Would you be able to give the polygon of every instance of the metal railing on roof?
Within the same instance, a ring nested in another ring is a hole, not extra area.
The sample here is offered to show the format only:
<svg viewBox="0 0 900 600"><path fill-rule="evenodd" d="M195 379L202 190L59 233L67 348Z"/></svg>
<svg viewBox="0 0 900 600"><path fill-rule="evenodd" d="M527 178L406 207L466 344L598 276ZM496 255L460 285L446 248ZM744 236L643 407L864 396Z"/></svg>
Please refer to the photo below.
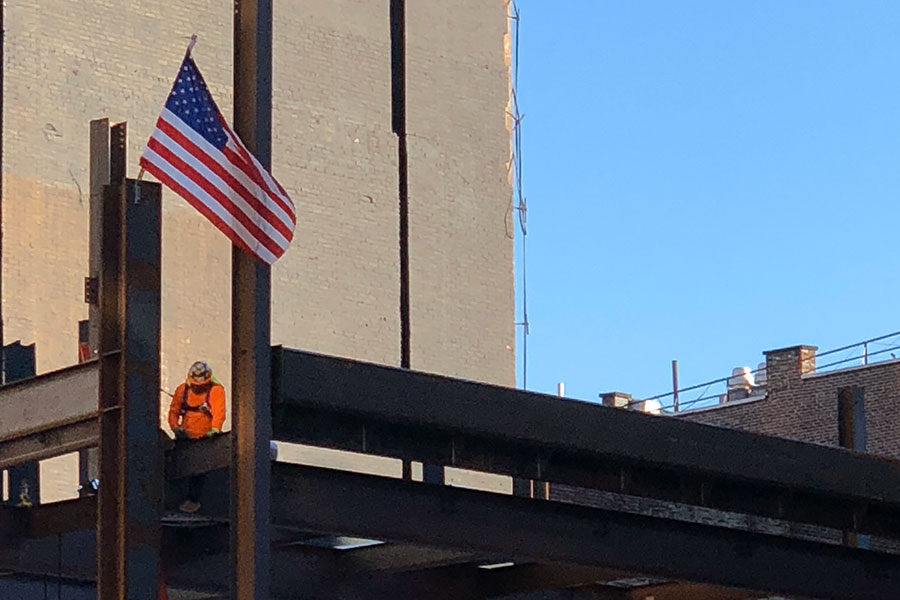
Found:
<svg viewBox="0 0 900 600"><path fill-rule="evenodd" d="M625 408L647 410L648 402L656 409L654 402L659 404L659 410L663 413L672 414L686 410L693 410L710 407L724 402L728 397L729 390L728 382L738 376L731 375L640 399L635 399L626 404ZM835 357L824 364L816 364L814 373L821 373L862 366L897 359L897 354L900 350L900 331L897 331L815 354L816 363L826 357ZM745 389L748 399L765 394L765 383ZM764 365L748 372L755 378L765 373L766 369ZM686 393L692 394L698 390L699 394L694 398L686 400L680 396ZM717 386L725 386L723 390Z"/></svg>

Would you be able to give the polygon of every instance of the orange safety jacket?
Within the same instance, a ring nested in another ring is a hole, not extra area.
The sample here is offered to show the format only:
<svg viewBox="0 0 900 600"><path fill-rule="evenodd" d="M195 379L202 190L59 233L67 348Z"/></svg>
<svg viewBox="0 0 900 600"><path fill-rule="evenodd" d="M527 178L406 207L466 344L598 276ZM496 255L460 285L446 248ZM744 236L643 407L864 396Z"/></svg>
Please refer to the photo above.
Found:
<svg viewBox="0 0 900 600"><path fill-rule="evenodd" d="M178 386L173 395L168 414L168 424L173 430L177 427L183 428L189 438L196 439L204 436L213 428L221 430L225 419L225 391L223 385L213 381L206 386L194 388L185 382Z"/></svg>

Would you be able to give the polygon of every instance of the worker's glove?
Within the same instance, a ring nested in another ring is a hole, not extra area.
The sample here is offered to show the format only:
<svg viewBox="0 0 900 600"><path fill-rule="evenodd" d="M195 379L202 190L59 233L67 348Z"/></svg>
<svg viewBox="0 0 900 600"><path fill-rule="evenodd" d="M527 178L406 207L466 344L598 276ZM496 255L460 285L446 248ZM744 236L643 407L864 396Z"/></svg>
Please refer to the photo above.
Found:
<svg viewBox="0 0 900 600"><path fill-rule="evenodd" d="M174 436L175 434L175 439L187 439L188 437L187 433L184 428L180 427L175 427L173 430Z"/></svg>
<svg viewBox="0 0 900 600"><path fill-rule="evenodd" d="M221 433L221 430L217 428L211 428L205 435L205 437L212 437L216 435Z"/></svg>

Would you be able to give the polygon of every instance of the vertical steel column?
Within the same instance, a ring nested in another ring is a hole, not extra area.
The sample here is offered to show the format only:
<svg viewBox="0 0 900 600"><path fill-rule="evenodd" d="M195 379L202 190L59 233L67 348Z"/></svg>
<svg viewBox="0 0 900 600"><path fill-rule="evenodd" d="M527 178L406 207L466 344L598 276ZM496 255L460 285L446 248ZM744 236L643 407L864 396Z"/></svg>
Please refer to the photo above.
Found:
<svg viewBox="0 0 900 600"><path fill-rule="evenodd" d="M125 505L124 510L124 572L125 594L121 600L142 598L157 600L163 497L163 457L159 432L161 304L161 186L157 183L142 183L128 179L125 190L123 278L124 322L122 358L124 381L123 447L121 451L127 470L123 472Z"/></svg>
<svg viewBox="0 0 900 600"><path fill-rule="evenodd" d="M269 445L271 438L271 379L270 316L271 272L268 266L235 247L232 258L232 413L233 456L231 474L231 593L234 600L268 600L270 573L269 555L270 473ZM234 130L264 167L269 168L271 163L272 0L234 0Z"/></svg>
<svg viewBox="0 0 900 600"><path fill-rule="evenodd" d="M99 279L101 260L101 224L104 187L110 183L110 131L109 120L105 118L90 121L89 209L89 277ZM95 357L99 346L99 320L100 308L98 302L90 302L89 307L89 333L88 340L91 356Z"/></svg>
<svg viewBox="0 0 900 600"><path fill-rule="evenodd" d="M155 600L157 596L163 478L163 460L158 432L160 372L160 324L161 188L159 184L124 181L125 124L112 128L111 174L113 183L104 189L100 290L100 447L99 460L100 482L98 513L98 596L99 600Z"/></svg>
<svg viewBox="0 0 900 600"><path fill-rule="evenodd" d="M89 262L88 285L95 289L100 279L102 224L104 189L110 182L110 132L109 119L105 118L90 121L89 212ZM83 488L83 494L90 493L90 481L99 477L98 468L98 448L90 448L79 451L79 481ZM88 347L90 358L96 358L99 352L100 324L100 305L96 298L90 298L88 325ZM121 180L125 173L118 173Z"/></svg>
<svg viewBox="0 0 900 600"><path fill-rule="evenodd" d="M99 279L100 330L99 335L99 422L100 436L98 454L100 487L98 495L97 528L97 568L98 600L119 600L124 590L124 488L122 480L124 466L120 452L122 445L122 402L124 391L121 354L123 321L121 273L123 218L124 169L119 168L115 182L104 188L102 205L101 256ZM112 127L110 147L117 168L125 164L125 123Z"/></svg>

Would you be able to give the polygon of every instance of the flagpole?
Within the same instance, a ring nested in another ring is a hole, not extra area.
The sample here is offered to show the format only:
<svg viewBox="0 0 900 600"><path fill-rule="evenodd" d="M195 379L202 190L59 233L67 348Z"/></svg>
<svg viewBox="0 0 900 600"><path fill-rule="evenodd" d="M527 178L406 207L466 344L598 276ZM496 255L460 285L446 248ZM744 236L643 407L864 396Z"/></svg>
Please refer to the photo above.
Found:
<svg viewBox="0 0 900 600"><path fill-rule="evenodd" d="M232 395L231 544L231 595L234 600L269 600L269 539L271 466L269 452L272 429L270 387L270 317L271 275L269 266L234 245L232 253ZM265 168L271 168L272 6L272 0L234 0L234 130Z"/></svg>
<svg viewBox="0 0 900 600"><path fill-rule="evenodd" d="M185 54L185 58L190 57L193 49L197 41L197 35L195 32L191 37L186 50Z"/></svg>

